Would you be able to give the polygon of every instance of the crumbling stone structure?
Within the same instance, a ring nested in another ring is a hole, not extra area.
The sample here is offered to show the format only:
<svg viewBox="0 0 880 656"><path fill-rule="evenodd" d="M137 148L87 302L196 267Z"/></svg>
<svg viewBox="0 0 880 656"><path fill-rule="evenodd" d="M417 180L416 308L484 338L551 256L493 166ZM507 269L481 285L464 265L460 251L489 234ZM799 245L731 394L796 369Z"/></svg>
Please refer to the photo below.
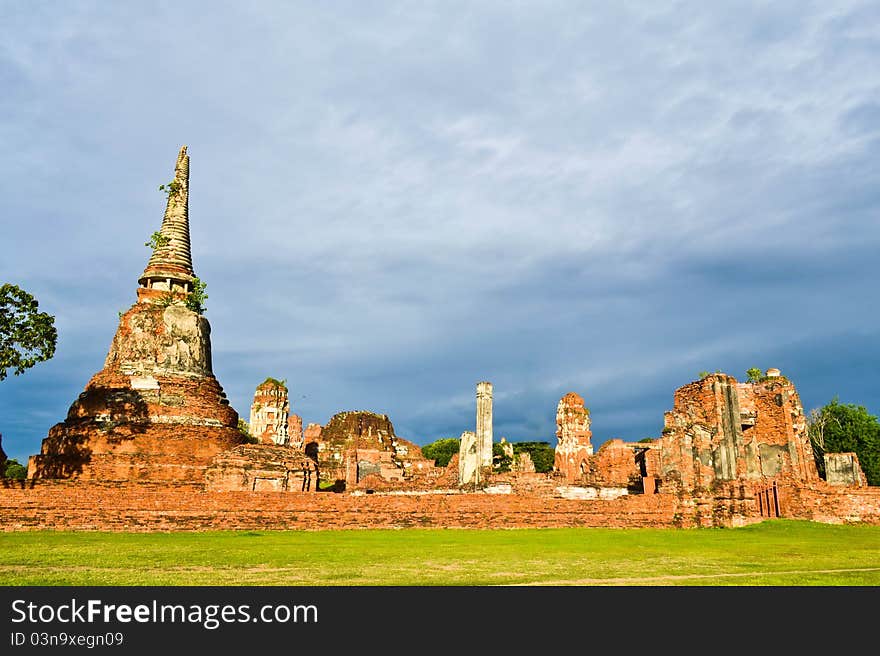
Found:
<svg viewBox="0 0 880 656"><path fill-rule="evenodd" d="M458 484L462 487L478 487L483 481L481 475L483 469L481 465L482 460L479 448L479 441L475 432L471 431L463 431L460 437L460 444L458 458Z"/></svg>
<svg viewBox="0 0 880 656"><path fill-rule="evenodd" d="M512 462L512 469L514 472L525 473L535 473L536 471L535 465L529 452L523 451L515 455Z"/></svg>
<svg viewBox="0 0 880 656"><path fill-rule="evenodd" d="M819 479L808 436L803 408L794 384L771 369L765 378L756 383L739 383L732 377L722 373L712 374L680 388L675 392L673 410L666 413L661 446L661 476L690 491L711 490L717 483L736 481L758 481L779 477L802 483L813 483Z"/></svg>
<svg viewBox="0 0 880 656"><path fill-rule="evenodd" d="M481 467L491 467L493 459L493 388L492 383L484 381L478 383L476 391L477 398L476 409L476 433L477 447Z"/></svg>
<svg viewBox="0 0 880 656"><path fill-rule="evenodd" d="M251 435L265 444L287 445L290 440L288 431L289 411L288 389L282 381L269 377L263 382L257 386L250 412L249 428Z"/></svg>
<svg viewBox="0 0 880 656"><path fill-rule="evenodd" d="M253 491L301 492L317 491L318 475L317 463L303 451L294 447L262 444L258 445L245 444L218 454L213 458L205 473L206 491L234 491L238 490Z"/></svg>
<svg viewBox="0 0 880 656"><path fill-rule="evenodd" d="M483 381L476 384L476 432L466 431L461 434L458 464L459 470L459 486L478 487L485 483L493 468L493 385L489 382Z"/></svg>
<svg viewBox="0 0 880 656"><path fill-rule="evenodd" d="M584 399L572 391L562 397L557 406L556 421L557 427L556 436L558 441L555 452L554 471L559 472L566 481L578 481L590 472L590 458L593 454L590 414L584 403Z"/></svg>
<svg viewBox="0 0 880 656"><path fill-rule="evenodd" d="M387 415L363 411L349 411L336 414L320 431L317 440L305 442L305 452L316 459L323 479L329 481L344 481L346 489L356 488L369 476L374 476L380 482L402 484L428 467L433 467L433 462L422 457L421 450L416 444L395 435L393 425Z"/></svg>
<svg viewBox="0 0 880 656"><path fill-rule="evenodd" d="M316 423L310 422L303 431L303 445L315 442L319 442L322 430L322 426Z"/></svg>
<svg viewBox="0 0 880 656"><path fill-rule="evenodd" d="M290 414L288 421L288 430L289 444L297 448L302 448L304 435L302 417L297 414Z"/></svg>
<svg viewBox="0 0 880 656"><path fill-rule="evenodd" d="M862 487L867 486L867 479L860 465L857 454L853 452L844 452L840 453L824 453L824 461L826 477L826 481L829 485Z"/></svg>
<svg viewBox="0 0 880 656"><path fill-rule="evenodd" d="M66 419L52 427L42 444L40 453L29 459L28 477L32 479L57 478L98 479L112 481L203 481L205 469L215 455L245 441L237 426L238 416L212 372L210 325L206 318L186 305L196 280L191 261L188 214L189 160L185 145L180 151L160 233L161 238L139 280L136 303L122 315L102 370L95 374L71 406Z"/></svg>

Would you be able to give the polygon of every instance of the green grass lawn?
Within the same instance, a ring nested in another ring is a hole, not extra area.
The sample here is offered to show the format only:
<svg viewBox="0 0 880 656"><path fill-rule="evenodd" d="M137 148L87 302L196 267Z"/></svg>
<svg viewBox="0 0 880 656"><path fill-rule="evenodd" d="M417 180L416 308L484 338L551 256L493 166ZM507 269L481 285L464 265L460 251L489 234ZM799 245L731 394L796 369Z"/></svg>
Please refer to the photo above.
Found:
<svg viewBox="0 0 880 656"><path fill-rule="evenodd" d="M420 585L740 585L806 586L880 585L880 525L829 525L803 521L775 520L737 529L554 529L464 530L440 529L167 533L21 532L0 533L0 580L7 585Z"/></svg>

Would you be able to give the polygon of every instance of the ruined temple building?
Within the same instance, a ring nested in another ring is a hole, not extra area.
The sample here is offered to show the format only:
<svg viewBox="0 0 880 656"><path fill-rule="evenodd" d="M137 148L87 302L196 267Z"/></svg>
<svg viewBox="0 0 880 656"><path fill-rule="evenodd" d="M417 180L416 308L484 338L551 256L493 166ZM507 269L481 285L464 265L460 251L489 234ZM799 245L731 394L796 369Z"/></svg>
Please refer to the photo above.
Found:
<svg viewBox="0 0 880 656"><path fill-rule="evenodd" d="M122 315L102 370L95 374L71 406L66 419L52 427L42 443L40 453L29 459L28 478L74 478L119 481L201 481L208 463L218 453L241 443L244 438L237 428L238 417L212 371L210 324L203 315L186 305L196 281L191 255L188 206L189 192L189 159L185 145L178 155L158 241L138 282L136 303Z"/></svg>
<svg viewBox="0 0 880 656"><path fill-rule="evenodd" d="M419 446L396 435L392 423L387 415L364 411L348 411L335 414L320 430L305 431L309 434L305 439L304 450L317 459L323 480L336 483L338 487L376 489L403 487L428 475L428 468L433 469L433 461L424 459Z"/></svg>
<svg viewBox="0 0 880 656"><path fill-rule="evenodd" d="M807 424L802 405L794 385L776 369L768 369L765 377L757 382L738 382L733 377L720 373L712 374L682 387L675 392L673 409L666 413L661 444L661 476L687 490L703 490L723 482L746 481L750 482L780 478L803 483L813 483L819 478L807 430Z"/></svg>
<svg viewBox="0 0 880 656"><path fill-rule="evenodd" d="M290 440L288 431L289 425L289 409L288 390L284 382L274 378L269 377L263 382L257 386L250 412L249 429L250 434L262 443L286 446Z"/></svg>
<svg viewBox="0 0 880 656"><path fill-rule="evenodd" d="M572 392L563 396L557 405L556 418L557 432L556 430L557 444L555 452L554 470L560 473L567 481L575 481L588 472L588 462L593 453L590 428L591 422L589 410L585 406L583 398L576 393Z"/></svg>
<svg viewBox="0 0 880 656"><path fill-rule="evenodd" d="M819 478L807 431L803 408L794 385L776 369L768 369L761 381L741 383L723 373L710 374L675 391L672 411L665 413L665 425L659 438L630 443L617 439L607 440L594 455L590 444L589 417L579 396L571 392L561 399L557 411L557 438L555 472L570 484L600 487L621 487L633 492L652 493L663 491L698 497L706 495L741 496L771 483L787 483L799 486L816 484ZM833 454L825 461L831 463L831 481L839 480L848 485L858 485L863 479L857 463L849 454Z"/></svg>

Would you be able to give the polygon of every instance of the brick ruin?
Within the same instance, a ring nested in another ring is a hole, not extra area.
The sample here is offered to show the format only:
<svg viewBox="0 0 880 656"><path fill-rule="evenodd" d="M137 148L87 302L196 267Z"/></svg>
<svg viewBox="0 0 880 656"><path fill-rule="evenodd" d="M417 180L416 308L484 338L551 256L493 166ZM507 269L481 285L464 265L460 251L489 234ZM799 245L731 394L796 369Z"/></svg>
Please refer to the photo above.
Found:
<svg viewBox="0 0 880 656"><path fill-rule="evenodd" d="M289 408L288 389L282 381L269 377L263 382L257 386L250 412L250 416L248 424L250 434L264 444L287 445L290 440L289 431Z"/></svg>
<svg viewBox="0 0 880 656"><path fill-rule="evenodd" d="M289 444L298 447L302 447L304 443L304 432L302 418L299 414L291 414L288 419L288 432Z"/></svg>
<svg viewBox="0 0 880 656"><path fill-rule="evenodd" d="M414 443L399 437L395 434L393 425L387 415L364 411L347 411L334 415L316 437L304 443L306 452L315 454L323 480L333 482L337 488L353 489L357 488L382 489L405 487L415 479L421 478L422 472L434 467L434 462L423 458L420 447Z"/></svg>
<svg viewBox="0 0 880 656"><path fill-rule="evenodd" d="M554 470L562 474L567 481L575 481L588 472L590 459L593 454L593 447L591 443L592 434L590 430L591 422L589 410L585 407L583 398L576 393L572 392L563 396L558 403L556 416L557 430L556 434L557 440L555 455Z"/></svg>
<svg viewBox="0 0 880 656"><path fill-rule="evenodd" d="M729 482L754 483L778 478L797 484L812 484L819 480L802 406L794 384L775 370L768 370L766 378L754 383L739 383L733 377L720 373L710 375L682 387L675 392L673 409L665 414L661 451L660 478L689 492L701 492Z"/></svg>
<svg viewBox="0 0 880 656"><path fill-rule="evenodd" d="M158 241L137 288L137 302L122 315L102 370L95 374L71 406L66 419L52 427L42 443L40 453L29 458L28 475L30 479L74 478L107 481L203 481L206 467L217 453L234 447L244 440L237 428L238 416L212 372L209 320L185 304L196 280L191 260L188 207L189 183L189 159L184 145L179 154Z"/></svg>
<svg viewBox="0 0 880 656"><path fill-rule="evenodd" d="M286 383L269 377L256 389L248 428L259 443L251 443L238 428L238 416L212 372L209 322L186 302L198 280L193 272L189 235L189 159L184 146L178 158L159 239L139 282L136 303L122 316L104 364L73 403L65 420L53 426L28 465L28 480L19 485L6 480L0 494L4 530L59 528L122 530L200 530L210 528L334 528L426 526L470 527L565 526L738 526L778 515L833 522L854 521L880 523L880 489L867 486L855 454L825 454L826 479L819 478L807 432L803 409L794 384L773 368L759 381L742 383L720 372L676 389L660 435L635 442L608 438L594 452L591 416L582 396L570 391L557 403L555 457L552 472L537 472L527 452L516 453L505 437L499 442L511 465L503 471L493 463L493 385L487 381L477 382L475 424L462 432L460 448L445 468L424 457L418 444L397 436L389 416L364 410L335 413L324 426L291 413Z"/></svg>

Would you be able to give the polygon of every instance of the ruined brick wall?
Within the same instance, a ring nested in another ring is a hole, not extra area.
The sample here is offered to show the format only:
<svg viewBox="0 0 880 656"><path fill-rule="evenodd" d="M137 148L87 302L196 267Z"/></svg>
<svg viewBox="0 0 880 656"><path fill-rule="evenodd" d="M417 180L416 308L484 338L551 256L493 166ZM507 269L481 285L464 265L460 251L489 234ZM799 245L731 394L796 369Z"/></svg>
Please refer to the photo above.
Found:
<svg viewBox="0 0 880 656"><path fill-rule="evenodd" d="M0 487L0 522L3 530L96 530L123 531L334 529L431 527L462 528L511 528L585 526L626 527L646 526L675 527L676 500L673 495L632 496L610 501L583 501L523 495L443 494L400 495L269 492L205 492L193 484L108 486L37 482L34 488Z"/></svg>
<svg viewBox="0 0 880 656"><path fill-rule="evenodd" d="M210 491L283 491L309 492L317 490L318 480L317 463L300 449L294 447L263 444L246 444L220 453L213 458L205 473L206 489Z"/></svg>
<svg viewBox="0 0 880 656"><path fill-rule="evenodd" d="M346 489L351 489L368 484L376 486L375 481L362 482L365 477L375 475L389 483L400 484L405 488L412 477L422 476L428 468L433 469L433 462L423 457L419 446L396 435L393 425L388 416L365 411L338 412L320 431L306 429L305 449L308 454L312 447L317 456L322 479L345 481ZM309 439L309 433L318 437Z"/></svg>
<svg viewBox="0 0 880 656"><path fill-rule="evenodd" d="M808 435L806 419L800 399L793 383L786 378L776 375L755 383L741 383L737 386L743 413L743 437L746 444L755 443L757 450L757 464L749 464L750 471L757 471L758 477L771 478L784 476L808 483L817 481L819 477Z"/></svg>
<svg viewBox="0 0 880 656"><path fill-rule="evenodd" d="M567 480L573 481L581 480L583 476L589 472L589 461L593 451L590 428L591 424L589 410L585 407L583 398L576 393L572 392L563 396L558 404L556 417L557 429L556 435L558 442L555 449L554 470L561 473Z"/></svg>
<svg viewBox="0 0 880 656"><path fill-rule="evenodd" d="M675 390L673 411L666 413L661 446L661 471L663 478L674 482L689 490L701 490L710 487L716 479L729 480L735 479L736 446L742 441L738 401L735 379L724 374L713 374Z"/></svg>
<svg viewBox="0 0 880 656"><path fill-rule="evenodd" d="M68 480L34 480L22 482L0 481L0 530L47 530L165 531L398 528L417 527L480 528L569 527L660 527L737 526L760 521L748 486L734 482L721 485L715 496L681 497L675 494L629 495L611 500L575 500L536 494L439 493L428 491L421 494L348 494L256 491L207 492L202 485L177 482L133 484L88 483ZM860 522L880 525L880 488L841 488L823 485L780 487L784 517L833 523Z"/></svg>
<svg viewBox="0 0 880 656"><path fill-rule="evenodd" d="M297 414L290 414L288 421L288 428L289 444L294 447L301 448L304 446L304 435L302 417Z"/></svg>
<svg viewBox="0 0 880 656"><path fill-rule="evenodd" d="M632 488L641 485L641 472L636 460L633 446L619 439L613 439L605 442L594 455L589 458L589 469L586 475L580 478L580 483L601 487L627 487Z"/></svg>
<svg viewBox="0 0 880 656"><path fill-rule="evenodd" d="M830 485L821 480L813 485L783 484L779 488L782 511L782 516L836 524L843 523L861 523L880 524L880 487L845 487Z"/></svg>
<svg viewBox="0 0 880 656"><path fill-rule="evenodd" d="M755 481L778 478L789 478L796 481L811 482L819 480L807 434L803 409L793 384L782 376L773 376L756 383L739 383L732 377L722 374L713 374L675 390L673 410L665 414L665 425L661 442L660 467L662 478L689 490L705 490L720 482L740 480Z"/></svg>

